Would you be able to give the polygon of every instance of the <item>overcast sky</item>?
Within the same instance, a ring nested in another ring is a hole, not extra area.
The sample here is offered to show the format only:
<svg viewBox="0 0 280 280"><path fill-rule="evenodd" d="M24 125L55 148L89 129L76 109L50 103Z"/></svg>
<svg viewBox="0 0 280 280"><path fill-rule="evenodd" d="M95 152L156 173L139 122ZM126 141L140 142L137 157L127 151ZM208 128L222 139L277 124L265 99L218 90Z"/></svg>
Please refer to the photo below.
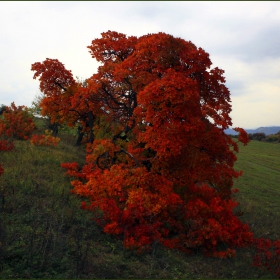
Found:
<svg viewBox="0 0 280 280"><path fill-rule="evenodd" d="M76 76L85 79L95 73L98 65L95 60L91 58L87 48L95 38L100 38L100 33L110 30L130 35L140 36L150 33L164 32L191 42L207 51L214 66L225 70L226 84L231 93L232 105L232 111L231 116L234 127L255 128L262 126L280 125L280 2L269 2L265 1L257 2L208 2L144 1L128 2L124 1L104 2L8 2L0 1L0 104L10 105L14 101L16 105L23 105L30 106L36 95L40 92L38 80L33 80L33 73L30 69L33 63L43 61L47 58L58 59Z"/></svg>

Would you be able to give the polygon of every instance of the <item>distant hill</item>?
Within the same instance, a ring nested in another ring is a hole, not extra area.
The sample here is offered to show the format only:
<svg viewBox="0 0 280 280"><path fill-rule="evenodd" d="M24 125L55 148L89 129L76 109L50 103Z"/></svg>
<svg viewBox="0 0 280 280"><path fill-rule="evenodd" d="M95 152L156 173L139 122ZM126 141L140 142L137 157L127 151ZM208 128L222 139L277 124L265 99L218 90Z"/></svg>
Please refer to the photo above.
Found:
<svg viewBox="0 0 280 280"><path fill-rule="evenodd" d="M260 127L256 129L245 129L245 130L248 134L259 133L265 133L266 135L275 134L280 131L280 126L272 126L268 127ZM239 133L231 129L226 129L225 132L227 134L233 135L237 135Z"/></svg>

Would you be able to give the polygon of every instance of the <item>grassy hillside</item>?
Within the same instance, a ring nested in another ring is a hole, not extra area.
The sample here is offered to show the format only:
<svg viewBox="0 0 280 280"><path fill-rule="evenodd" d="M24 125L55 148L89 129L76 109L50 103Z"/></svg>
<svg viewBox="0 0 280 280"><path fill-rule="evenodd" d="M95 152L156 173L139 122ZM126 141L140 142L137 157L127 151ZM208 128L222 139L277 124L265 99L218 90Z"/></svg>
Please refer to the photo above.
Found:
<svg viewBox="0 0 280 280"><path fill-rule="evenodd" d="M258 237L268 237L274 239L280 239L280 157L280 144L267 143L256 141L252 141L246 146L240 146L240 152L238 155L238 160L235 165L235 169L244 171L243 176L242 176L236 180L235 185L240 191L237 196L237 199L240 203L240 207L245 214L242 218L251 225Z"/></svg>
<svg viewBox="0 0 280 280"><path fill-rule="evenodd" d="M16 151L1 153L1 162L6 172L0 178L0 278L177 278L274 278L274 276L257 268L251 267L252 259L251 251L245 250L239 250L236 258L223 260L219 259L206 258L199 252L190 256L177 251L171 251L156 245L150 253L140 255L135 252L125 250L120 241L103 233L90 219L90 214L80 209L80 199L69 193L71 188L70 179L64 176L64 170L60 167L60 163L76 161L82 164L85 158L84 149L72 146L75 142L74 136L66 134L60 136L62 141L54 148L32 146L29 142L15 141ZM266 143L252 142L246 147L241 147L236 168L244 170L244 176L236 182L236 186L241 192L236 195L241 204L237 210L244 211L242 219L250 224L259 236L263 236L275 239L280 238L278 225L280 220L280 191L278 182L280 182L280 145Z"/></svg>

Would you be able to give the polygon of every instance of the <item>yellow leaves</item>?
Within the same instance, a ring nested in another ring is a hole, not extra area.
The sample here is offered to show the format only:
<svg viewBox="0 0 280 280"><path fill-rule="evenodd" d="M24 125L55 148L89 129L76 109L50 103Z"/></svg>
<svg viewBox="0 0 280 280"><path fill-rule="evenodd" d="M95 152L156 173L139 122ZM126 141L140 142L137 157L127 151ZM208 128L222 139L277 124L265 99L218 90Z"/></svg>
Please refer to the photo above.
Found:
<svg viewBox="0 0 280 280"><path fill-rule="evenodd" d="M45 135L47 136L51 136L52 135L52 131L48 129L45 130Z"/></svg>
<svg viewBox="0 0 280 280"><path fill-rule="evenodd" d="M100 156L107 152L109 155L114 153L114 152L118 150L118 146L117 148L112 141L108 139L98 139L94 141L93 144L88 144L87 146L87 150L90 154L86 157L92 162L94 162L97 160L98 156Z"/></svg>

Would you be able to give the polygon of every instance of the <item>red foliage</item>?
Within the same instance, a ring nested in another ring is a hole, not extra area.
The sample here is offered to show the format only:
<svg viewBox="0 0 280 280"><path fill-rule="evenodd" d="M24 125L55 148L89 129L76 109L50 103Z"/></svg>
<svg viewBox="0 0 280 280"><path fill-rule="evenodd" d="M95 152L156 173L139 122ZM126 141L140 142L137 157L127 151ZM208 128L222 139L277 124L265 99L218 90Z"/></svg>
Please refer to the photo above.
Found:
<svg viewBox="0 0 280 280"><path fill-rule="evenodd" d="M13 149L14 147L14 146L13 142L9 142L5 140L0 140L0 151L9 151Z"/></svg>
<svg viewBox="0 0 280 280"><path fill-rule="evenodd" d="M46 146L57 146L60 140L58 137L54 137L50 135L46 135L42 134L43 135L32 135L30 141L33 145Z"/></svg>
<svg viewBox="0 0 280 280"><path fill-rule="evenodd" d="M68 113L68 109L70 105L70 101L69 97L73 95L71 90L67 91L67 90L76 86L76 83L72 75L71 71L66 70L63 64L56 59L47 59L43 63L37 62L33 64L31 70L35 71L33 79L39 78L40 84L40 90L44 93L45 97L40 104L42 109L42 115L47 115L51 117L52 122L63 122L67 117Z"/></svg>
<svg viewBox="0 0 280 280"><path fill-rule="evenodd" d="M96 114L101 110L100 107L95 105L99 102L94 97L86 85L86 81L83 83L79 81L75 81L71 72L65 68L63 64L56 59L51 59L47 58L46 61L33 63L31 70L36 72L34 74L34 79L38 78L40 82L40 90L44 93L44 97L41 102L40 106L42 109L42 115L50 117L52 123L66 123L70 126L74 126L79 120L79 124L83 127L82 132L92 133L94 119ZM93 142L93 138L89 141Z"/></svg>
<svg viewBox="0 0 280 280"><path fill-rule="evenodd" d="M0 134L6 135L7 137L19 139L23 140L27 140L35 129L36 127L30 114L29 114L26 106L19 106L17 107L13 102L10 107L6 107L6 109L3 113L3 119L0 119Z"/></svg>
<svg viewBox="0 0 280 280"><path fill-rule="evenodd" d="M254 258L254 265L259 267L261 268L265 268L271 272L273 272L280 280L280 240L274 241L274 242L268 239L262 238L256 238L254 243L257 250L257 253Z"/></svg>
<svg viewBox="0 0 280 280"><path fill-rule="evenodd" d="M245 145L243 146L248 145L246 144L250 142L250 141L249 137L245 130L242 128L236 127L238 128L234 128L235 131L239 132L238 141L242 142Z"/></svg>
<svg viewBox="0 0 280 280"><path fill-rule="evenodd" d="M9 142L5 140L0 140L0 151L12 151L10 150L14 149L14 144L11 142ZM0 177L3 174L4 170L1 165L0 163Z"/></svg>
<svg viewBox="0 0 280 280"><path fill-rule="evenodd" d="M125 247L132 248L145 249L155 242L160 242L167 247L188 250L202 246L207 252L220 257L233 255L234 247L245 246L251 242L253 237L247 226L241 223L231 210L238 204L231 199L233 180L242 174L232 168L237 157L231 148L238 150L237 144L223 132L232 123L229 114L231 110L229 90L224 85L223 71L217 68L209 69L211 64L208 53L190 43L163 33L155 34L139 37L127 37L123 34L109 31L102 34L102 39L93 40L89 48L92 56L102 63L97 73L87 80L92 99L98 99L101 103L104 111L111 116L111 120L117 120L121 130L111 139L96 139L88 148L87 164L81 169L76 163L62 165L69 175L79 179L72 182L73 193L90 198L90 205L83 204L83 208L91 210L102 210L102 216L96 219L103 227L105 232L122 236ZM217 248L220 242L227 244L229 248L220 253ZM129 134L129 140L120 139L121 132L125 135ZM242 131L243 137L239 139L245 144L247 140Z"/></svg>
<svg viewBox="0 0 280 280"><path fill-rule="evenodd" d="M39 77L41 89L47 97L42 101L43 111L48 112L55 122L65 118L74 120L74 114L78 114L76 118L98 135L102 127L92 124L93 116L100 115L111 124L108 132L88 145L86 163L82 168L76 163L66 163L61 166L67 169L68 175L74 177L72 193L88 198L89 203L82 202L82 208L94 212L94 218L106 232L121 237L126 248L134 248L140 251L148 249L156 241L167 247L190 251L199 247L207 254L219 257L232 257L237 247L251 246L254 241L253 232L232 213L237 204L232 198L233 179L239 177L243 172L234 170L238 146L236 142L223 131L233 124L229 115L231 111L230 93L225 84L224 71L218 68L211 69L211 62L207 53L190 42L162 33L145 35L138 38L133 36L129 37L120 33L109 31L102 34L102 38L93 40L89 47L91 55L101 63L97 73L88 79L84 85L78 83L73 80L72 75L59 61L47 59L44 63L33 63L32 70L36 71L34 78ZM239 133L239 141L245 145L250 141L244 129L236 128ZM226 245L225 249L220 249L220 244Z"/></svg>

